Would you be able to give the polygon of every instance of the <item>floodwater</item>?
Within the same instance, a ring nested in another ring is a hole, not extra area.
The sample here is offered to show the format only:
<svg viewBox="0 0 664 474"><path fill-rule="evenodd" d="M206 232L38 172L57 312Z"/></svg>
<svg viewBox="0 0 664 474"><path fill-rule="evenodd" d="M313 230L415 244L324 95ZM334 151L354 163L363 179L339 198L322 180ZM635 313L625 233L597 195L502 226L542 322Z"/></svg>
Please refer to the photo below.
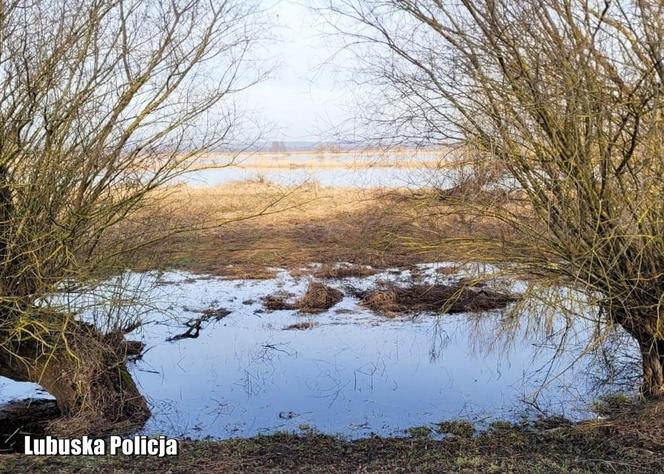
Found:
<svg viewBox="0 0 664 474"><path fill-rule="evenodd" d="M215 186L235 182L252 180L259 181L267 181L277 184L289 186L295 186L314 183L323 186L371 188L406 188L413 189L425 187L445 187L441 181L440 174L431 169L423 168L380 167L336 168L331 167L257 168L243 168L235 166L204 169L188 173L182 178L185 183L195 186Z"/></svg>
<svg viewBox="0 0 664 474"><path fill-rule="evenodd" d="M130 337L143 339L149 349L142 359L131 366L137 382L151 404L153 414L143 432L195 437L244 437L280 431L316 431L354 438L378 435L403 435L406 428L462 417L481 424L497 419L514 419L543 412L577 419L590 416L587 405L597 394L585 379L586 363L576 363L571 370L562 371L576 356L572 353L554 358L556 347L551 340L517 337L511 348L495 351L481 350L483 337L476 324L489 328L502 317L499 311L480 316L423 314L390 319L361 307L347 288L371 288L378 280L390 280L403 285L419 282L446 282L457 277L435 271L446 264L421 265L418 274L400 270L388 271L365 278L349 278L325 282L345 292L344 300L328 311L306 316L291 310L269 312L262 309L261 298L280 290L301 296L312 277L295 277L283 270L272 280L234 280L176 272L128 275L130 279L142 282L146 326ZM184 322L204 311L221 308L231 311L224 319L204 324L199 337L168 342L167 338L185 332ZM14 383L0 380L0 400L35 395L35 385ZM287 326L304 320L315 324L309 330L284 330ZM576 336L581 342L588 335L581 331Z"/></svg>

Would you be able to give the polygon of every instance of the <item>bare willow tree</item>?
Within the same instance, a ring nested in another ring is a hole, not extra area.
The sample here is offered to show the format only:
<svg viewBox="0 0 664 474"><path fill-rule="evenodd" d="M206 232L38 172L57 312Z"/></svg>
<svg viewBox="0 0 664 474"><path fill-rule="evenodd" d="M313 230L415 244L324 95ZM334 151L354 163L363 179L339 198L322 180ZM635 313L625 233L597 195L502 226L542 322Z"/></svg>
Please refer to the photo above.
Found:
<svg viewBox="0 0 664 474"><path fill-rule="evenodd" d="M483 191L515 191L525 202L475 206L476 211L510 226L514 232L504 241L476 238L451 242L466 255L503 264L515 271L533 273L550 284L580 289L598 308L605 324L620 326L638 342L642 356L644 397L664 396L664 41L664 3L657 0L342 0L329 3L333 24L359 50L363 68L378 96L371 118L385 126L381 134L412 142L441 143L458 142L474 162L496 166L502 175ZM474 205L461 199L458 209Z"/></svg>
<svg viewBox="0 0 664 474"><path fill-rule="evenodd" d="M106 332L49 303L60 291L75 291L124 246L109 246L103 236L147 200L153 191L182 173L204 152L228 144L238 120L232 95L252 84L263 75L253 64L252 52L263 31L255 4L233 0L0 0L0 256L0 374L14 380L37 382L54 395L64 416L78 419L80 429L100 428L122 422L143 422L150 412L126 368L123 331Z"/></svg>

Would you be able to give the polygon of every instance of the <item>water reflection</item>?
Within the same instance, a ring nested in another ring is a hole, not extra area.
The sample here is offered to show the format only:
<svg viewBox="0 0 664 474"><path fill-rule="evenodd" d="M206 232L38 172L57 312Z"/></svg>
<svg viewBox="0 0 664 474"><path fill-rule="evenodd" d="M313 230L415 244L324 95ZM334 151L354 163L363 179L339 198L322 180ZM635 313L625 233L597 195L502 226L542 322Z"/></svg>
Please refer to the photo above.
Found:
<svg viewBox="0 0 664 474"><path fill-rule="evenodd" d="M234 310L230 316L202 331L200 338L168 344L161 341L181 329L159 324L147 327L145 337L153 347L135 371L142 387L156 405L155 414L146 431L220 437L239 436L309 427L325 432L357 437L375 433L383 435L395 434L408 427L459 417L475 419L519 417L526 407L521 401L538 389L546 377L550 382L538 396L538 409L575 418L587 416L585 403L595 394L579 375L586 368L581 364L552 380L549 376L571 363L574 354L560 356L549 366L557 347L535 345L517 335L511 347L502 353L477 351L477 325L464 315L438 317L429 315L388 320L359 307L351 296L326 313L305 317L290 311L262 312L259 299L274 292L276 288L302 294L308 281L282 273L276 281L246 281L202 280L169 286L166 297L173 308L196 305L201 308L219 306ZM391 278L407 284L410 275L384 273L363 280L353 279L337 282L335 286L370 286L374 280ZM317 323L313 330L285 332L284 328L305 318ZM446 278L429 267L422 276L427 281ZM173 274L164 276L173 282L186 276ZM498 314L486 315L489 328ZM574 338L581 342L585 332L579 331Z"/></svg>
<svg viewBox="0 0 664 474"><path fill-rule="evenodd" d="M196 437L242 437L278 431L310 429L353 437L401 434L408 427L462 417L477 421L521 417L528 406L522 402L549 381L539 394L537 409L574 418L588 417L587 402L597 394L584 373L586 365L581 362L555 379L549 376L570 364L576 355L566 353L555 359L556 345L539 345L519 334L509 348L499 353L478 350L478 322L466 315L424 316L387 319L360 307L357 300L349 295L328 312L306 317L291 311L264 312L259 299L280 290L302 294L309 280L282 272L272 281L248 281L200 278L190 274L172 272L141 279L152 279L151 298L157 306L147 314L148 323L140 332L149 350L132 369L141 388L152 405L153 414L144 432ZM233 313L204 327L198 338L166 343L167 338L183 331L182 321L192 317L192 312L224 307ZM385 272L364 279L350 278L331 283L339 289L371 287L377 280L390 279L407 285L413 277L407 272ZM422 265L421 282L455 278L436 271L437 265ZM301 331L283 329L301 320L315 323L313 329ZM484 315L481 324L491 328L501 314ZM589 333L580 329L574 336L580 344ZM2 388L1 398L16 395L16 383L12 392Z"/></svg>

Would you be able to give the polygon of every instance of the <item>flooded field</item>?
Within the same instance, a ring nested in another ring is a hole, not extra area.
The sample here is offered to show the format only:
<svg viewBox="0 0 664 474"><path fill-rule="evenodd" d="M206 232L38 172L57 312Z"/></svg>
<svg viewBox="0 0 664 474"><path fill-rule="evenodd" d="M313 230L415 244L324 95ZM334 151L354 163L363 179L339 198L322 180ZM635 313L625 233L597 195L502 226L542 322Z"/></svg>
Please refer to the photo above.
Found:
<svg viewBox="0 0 664 474"><path fill-rule="evenodd" d="M210 156L207 162L217 166L193 171L183 177L183 181L192 186L216 186L239 181L268 181L276 184L289 186L313 183L328 187L334 186L368 188L403 188L442 187L441 176L437 171L446 161L449 152L421 152L414 151L407 153L387 153L383 154L352 152L334 154L297 152L293 153L260 153L254 156L236 161L232 156Z"/></svg>
<svg viewBox="0 0 664 474"><path fill-rule="evenodd" d="M424 168L380 167L337 168L329 167L260 168L256 167L248 168L229 166L231 167L203 169L189 173L183 181L192 186L216 186L239 181L266 181L287 186L299 185L311 183L327 186L370 188L384 187L391 188L404 188L441 187L440 177L432 170Z"/></svg>
<svg viewBox="0 0 664 474"><path fill-rule="evenodd" d="M584 384L587 366L583 361L564 371L578 354L564 354L551 362L556 353L555 338L549 340L517 337L511 347L487 350L488 336L501 316L500 310L475 317L463 313L453 315L415 314L389 318L360 306L356 293L386 280L398 285L449 283L461 277L439 270L446 264L423 264L416 271L402 270L385 271L363 278L351 277L325 281L345 294L342 300L327 311L306 315L293 310L266 311L262 299L277 292L302 296L312 276L294 276L282 270L272 280L232 280L180 272L133 274L128 278L141 283L146 325L129 338L144 340L147 350L142 359L131 365L135 378L151 404L153 415L143 431L177 436L230 438L282 431L308 432L312 430L354 438L378 435L403 435L409 427L462 418L482 424L498 419L515 420L544 413L578 419L590 416L589 404L598 393L590 382ZM0 400L42 395L34 385L13 383L5 380L0 382ZM187 329L186 322L206 314L219 316L202 323L198 338L176 338ZM588 334L580 328L572 340L581 343Z"/></svg>

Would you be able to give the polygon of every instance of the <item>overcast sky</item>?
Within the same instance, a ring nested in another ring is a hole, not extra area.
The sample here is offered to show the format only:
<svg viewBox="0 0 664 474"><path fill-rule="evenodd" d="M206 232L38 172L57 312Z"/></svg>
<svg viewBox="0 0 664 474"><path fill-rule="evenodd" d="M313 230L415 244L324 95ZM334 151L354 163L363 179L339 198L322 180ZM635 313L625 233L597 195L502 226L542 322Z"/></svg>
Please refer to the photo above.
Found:
<svg viewBox="0 0 664 474"><path fill-rule="evenodd" d="M246 99L250 108L254 110L262 121L269 122L273 127L267 131L265 140L304 141L316 141L328 139L331 128L344 120L348 113L347 102L343 88L334 77L334 67L323 64L334 55L336 49L321 33L320 20L317 15L297 0L273 0L268 12L273 22L279 25L274 31L278 38L269 49L268 55L276 59L279 65L270 78L247 90Z"/></svg>

